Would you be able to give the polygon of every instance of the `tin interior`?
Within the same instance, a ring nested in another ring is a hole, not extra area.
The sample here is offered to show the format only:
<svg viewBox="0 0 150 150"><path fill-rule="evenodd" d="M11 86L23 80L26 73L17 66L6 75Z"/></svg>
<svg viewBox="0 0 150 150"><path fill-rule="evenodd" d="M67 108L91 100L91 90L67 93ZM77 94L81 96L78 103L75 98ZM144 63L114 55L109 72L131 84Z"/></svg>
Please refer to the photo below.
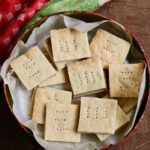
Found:
<svg viewBox="0 0 150 150"><path fill-rule="evenodd" d="M86 22L94 22L98 21L109 20L109 19L105 17L95 13L92 13L80 11L73 11L69 12L65 12L54 14L53 15L63 14L64 15L70 16L70 17L82 20ZM148 61L147 63L146 57L145 57L145 61L147 64L148 65L146 73L146 89L144 95L144 100L141 107L137 118L136 121L134 128L130 132L128 135L131 135L136 127L137 127L139 122L140 122L141 118L143 115L145 110L148 103L149 89L148 91L149 85L149 69ZM44 22L47 18L46 16L39 21L32 25L24 34L20 35L20 36L14 45L14 47L19 40L23 40L25 43L34 28L38 26ZM3 88L6 98L6 99L8 106L12 112L12 105L13 105L11 96L7 85L4 84ZM140 44L137 41L135 37L131 34L133 37L133 42L137 49L142 52L142 48ZM17 120L20 125L31 135L32 135L31 131L19 123L19 121ZM123 138L125 139L127 136ZM144 53L144 57L145 55Z"/></svg>

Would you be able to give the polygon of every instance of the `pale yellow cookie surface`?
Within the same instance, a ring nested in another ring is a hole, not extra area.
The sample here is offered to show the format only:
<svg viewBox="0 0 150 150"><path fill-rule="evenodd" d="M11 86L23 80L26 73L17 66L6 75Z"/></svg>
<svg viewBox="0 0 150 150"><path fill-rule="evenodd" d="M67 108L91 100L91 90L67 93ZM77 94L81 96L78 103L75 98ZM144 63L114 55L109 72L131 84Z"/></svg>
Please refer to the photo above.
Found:
<svg viewBox="0 0 150 150"><path fill-rule="evenodd" d="M68 79L69 81L68 76L66 69L65 67L64 69L57 71L55 71L57 72L48 78L38 86L42 87L52 85L61 84L69 82Z"/></svg>
<svg viewBox="0 0 150 150"><path fill-rule="evenodd" d="M10 65L17 75L24 85L28 90L31 90L43 81L49 77L56 72L55 70L37 46L33 46L35 47L30 48L24 55L20 56L12 61Z"/></svg>
<svg viewBox="0 0 150 150"><path fill-rule="evenodd" d="M142 77L144 70L144 63L139 63L135 64L111 64L109 67L109 77L110 93L110 97L138 97L139 92L141 83Z"/></svg>
<svg viewBox="0 0 150 150"><path fill-rule="evenodd" d="M106 85L105 81L104 74L101 62L100 63L100 59L88 59L86 60L85 60L74 63L67 65L67 66L69 77L71 84L73 92L75 96L84 95L88 94L97 93L106 89Z"/></svg>
<svg viewBox="0 0 150 150"><path fill-rule="evenodd" d="M116 98L118 99L118 103L124 112L127 113L135 107L137 103L137 98Z"/></svg>
<svg viewBox="0 0 150 150"><path fill-rule="evenodd" d="M60 70L66 67L67 64L77 61L78 60L74 60L62 61L56 62L53 60L53 56L52 51L51 42L50 38L48 38L44 40L44 44L45 48L48 53L51 60L54 64L58 71L59 70Z"/></svg>
<svg viewBox="0 0 150 150"><path fill-rule="evenodd" d="M83 33L78 31L74 29L67 28L63 28L65 29L51 30L50 32L52 48L52 52L54 61L61 61L74 60L78 59L91 57L91 53L90 51L89 44L88 40L87 33Z"/></svg>
<svg viewBox="0 0 150 150"><path fill-rule="evenodd" d="M79 108L77 105L67 104L60 104L48 103L46 107L46 116L45 133L45 140L50 141L54 141L71 142L80 142L80 133L77 133L77 129L78 119Z"/></svg>
<svg viewBox="0 0 150 150"><path fill-rule="evenodd" d="M34 102L36 89L35 87L32 91L32 93L29 106L28 109L28 115L32 117L33 112Z"/></svg>
<svg viewBox="0 0 150 150"><path fill-rule="evenodd" d="M65 103L70 103L71 105L72 96L72 92L56 89L48 87L44 87L46 88L37 88L35 95L34 105L33 109L33 113L32 118L36 123L43 124L45 123L45 109L46 103L50 102Z"/></svg>
<svg viewBox="0 0 150 150"><path fill-rule="evenodd" d="M108 68L108 65L112 63L123 63L125 60L130 48L130 43L108 32L104 30L100 29L98 30L97 30L96 34L92 41L90 45L90 48L94 57L99 57L101 60L104 68Z"/></svg>
<svg viewBox="0 0 150 150"><path fill-rule="evenodd" d="M121 106L117 106L116 123L115 121L115 130L117 130L127 123L127 121L128 123L130 119L129 119L128 115L126 115L120 107ZM98 138L102 141L103 141L108 138L111 134L97 134Z"/></svg>
<svg viewBox="0 0 150 150"><path fill-rule="evenodd" d="M117 100L113 100L101 98L83 97L81 99L80 111L80 115L78 129L79 132L88 133L112 133L112 135L115 131L116 114L117 110Z"/></svg>

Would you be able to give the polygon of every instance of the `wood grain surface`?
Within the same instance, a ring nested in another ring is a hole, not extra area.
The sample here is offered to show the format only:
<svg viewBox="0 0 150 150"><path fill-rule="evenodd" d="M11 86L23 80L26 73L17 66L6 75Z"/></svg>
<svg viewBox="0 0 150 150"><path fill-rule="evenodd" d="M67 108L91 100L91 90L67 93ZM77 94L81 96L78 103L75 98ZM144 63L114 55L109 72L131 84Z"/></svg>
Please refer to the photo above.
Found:
<svg viewBox="0 0 150 150"><path fill-rule="evenodd" d="M112 2L104 6L100 9L99 8L98 13L102 14L114 19L124 25L128 27L130 31L135 34L137 38L141 43L145 49L150 58L150 24L150 0L112 0ZM43 150L43 148L35 141L33 137L30 136L22 129L20 127L13 116L12 115L7 106L3 98L1 97L5 96L0 91L0 150ZM113 150L149 150L150 148L150 105L149 105L144 117L143 118L138 129L134 134L132 137L128 138L125 142L118 146L113 148ZM2 91L2 87L1 85L0 90L1 91Z"/></svg>

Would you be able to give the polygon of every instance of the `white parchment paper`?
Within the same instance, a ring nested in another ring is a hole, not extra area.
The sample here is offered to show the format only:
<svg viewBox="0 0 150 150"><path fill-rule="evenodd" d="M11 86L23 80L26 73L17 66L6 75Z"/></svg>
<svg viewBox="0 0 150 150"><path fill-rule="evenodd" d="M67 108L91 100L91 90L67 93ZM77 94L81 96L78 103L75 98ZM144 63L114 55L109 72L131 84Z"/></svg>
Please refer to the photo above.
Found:
<svg viewBox="0 0 150 150"><path fill-rule="evenodd" d="M15 115L20 122L25 126L31 129L35 138L39 144L43 146L45 149L50 150L90 150L99 149L104 147L110 144L114 144L128 133L133 127L143 99L143 96L145 88L146 78L145 80L146 72L146 68L144 71L141 87L139 95L138 102L136 109L131 113L131 121L129 125L125 128L109 138L103 143L99 141L95 134L82 134L80 143L74 143L52 142L48 142L43 140L44 131L44 127L39 125L35 124L28 115L28 108L30 103L31 97L31 92L27 91L24 87L20 81L14 74L12 71L10 71L9 65L12 60L13 59L21 55L27 51L27 49L36 44L43 50L43 40L49 36L49 29L56 29L63 28L67 27L76 29L82 32L88 32L89 42L95 34L98 28L102 28L132 43L132 39L130 35L125 31L123 27L115 22L110 22L106 20L100 22L88 23L75 19L65 16L59 15L57 16L52 16L47 19L40 27L35 28L28 39L26 43L19 41L12 53L9 59L8 58L2 67L1 74L4 81L8 86L12 97L13 105L12 109ZM137 49L136 47L132 46L130 54L127 58L126 63L132 63L143 60L142 52ZM61 86L57 88L64 88ZM136 53L131 52L134 50Z"/></svg>
<svg viewBox="0 0 150 150"><path fill-rule="evenodd" d="M112 1L110 0L98 0L100 6L104 5L106 3Z"/></svg>

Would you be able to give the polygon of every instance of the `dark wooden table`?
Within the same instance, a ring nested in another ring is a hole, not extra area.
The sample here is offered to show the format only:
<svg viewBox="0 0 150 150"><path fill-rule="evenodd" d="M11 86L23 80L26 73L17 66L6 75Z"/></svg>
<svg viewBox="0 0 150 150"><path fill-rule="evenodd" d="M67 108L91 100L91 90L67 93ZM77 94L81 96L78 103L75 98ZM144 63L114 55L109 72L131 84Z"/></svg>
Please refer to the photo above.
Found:
<svg viewBox="0 0 150 150"><path fill-rule="evenodd" d="M113 1L97 11L100 13L107 16L112 18L124 25L128 27L136 36L142 44L150 58L150 4L150 0L111 0ZM42 150L42 149L38 143L30 136L21 129L15 119L10 112L5 103L3 98L2 92L0 92L0 150ZM149 150L150 148L150 104L143 119L142 120L138 129L133 136L128 139L125 143L123 143L118 147L112 148L115 150L117 149L122 150ZM0 91L2 91L2 87L0 87Z"/></svg>

